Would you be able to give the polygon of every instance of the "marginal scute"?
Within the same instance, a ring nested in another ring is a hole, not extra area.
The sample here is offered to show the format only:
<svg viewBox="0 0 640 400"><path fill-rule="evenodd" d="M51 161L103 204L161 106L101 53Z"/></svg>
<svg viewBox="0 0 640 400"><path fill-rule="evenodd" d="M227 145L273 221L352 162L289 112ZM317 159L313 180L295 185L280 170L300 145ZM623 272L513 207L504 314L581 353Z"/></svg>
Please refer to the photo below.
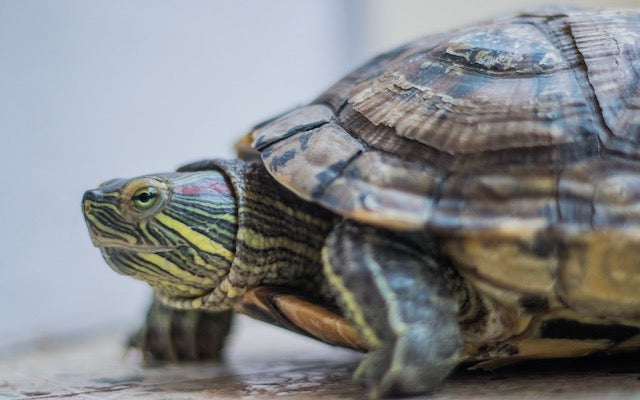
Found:
<svg viewBox="0 0 640 400"><path fill-rule="evenodd" d="M346 76L337 82L313 101L313 104L324 104L329 106L337 113L347 102L350 91L354 84L360 81L374 77L380 74L387 65L406 51L408 46L402 46L385 53L379 55L366 64ZM429 40L435 40L436 35L432 35Z"/></svg>
<svg viewBox="0 0 640 400"><path fill-rule="evenodd" d="M310 200L319 197L327 186L338 177L349 161L360 153L364 151L364 147L341 127L334 123L326 123L314 129L301 133L295 134L275 143L263 150L262 159L268 171L282 184L304 199Z"/></svg>
<svg viewBox="0 0 640 400"><path fill-rule="evenodd" d="M361 155L348 166L327 188L318 200L326 206L337 211L346 216L357 220L402 230L412 230L421 229L429 218L433 207L433 197L442 179L442 173L434 168L405 161L393 156L379 152L370 151Z"/></svg>
<svg viewBox="0 0 640 400"><path fill-rule="evenodd" d="M494 297L497 301L507 304L515 304L513 299L505 300L505 296L519 297L523 295L536 296L543 298L552 297L555 282L554 273L557 267L557 258L554 251L542 254L535 251L535 243L539 237L545 234L546 227L531 226L527 229L509 229L505 227L486 228L466 234L462 232L451 239L445 239L443 245L459 267L461 273L471 281L481 281L476 286L485 296Z"/></svg>
<svg viewBox="0 0 640 400"><path fill-rule="evenodd" d="M637 226L631 229L611 228L601 228L590 231L574 232L565 232L562 236L563 244L557 275L557 290L564 303L576 310L588 314L615 318L619 321L637 321L640 316L640 248L640 230Z"/></svg>
<svg viewBox="0 0 640 400"><path fill-rule="evenodd" d="M626 228L625 226L640 226L640 165L619 160L590 160L569 166L563 170L560 176L558 196L561 219L565 225L570 225L583 229L588 229L610 227Z"/></svg>
<svg viewBox="0 0 640 400"><path fill-rule="evenodd" d="M235 152L237 157L244 161L260 160L260 154L258 150L253 147L253 137L251 132L242 136L234 145Z"/></svg>
<svg viewBox="0 0 640 400"><path fill-rule="evenodd" d="M296 134L297 133L311 130L334 120L335 116L333 112L328 106L318 104L298 108L264 125L258 127L252 134L254 140L253 145L257 150L261 150L278 141Z"/></svg>
<svg viewBox="0 0 640 400"><path fill-rule="evenodd" d="M505 169L483 172L470 172L451 175L443 186L441 197L432 218L429 222L429 226L441 229L477 229L503 227L507 229L520 229L528 231L547 226L558 220L556 198L557 184L554 169L539 167L513 167Z"/></svg>

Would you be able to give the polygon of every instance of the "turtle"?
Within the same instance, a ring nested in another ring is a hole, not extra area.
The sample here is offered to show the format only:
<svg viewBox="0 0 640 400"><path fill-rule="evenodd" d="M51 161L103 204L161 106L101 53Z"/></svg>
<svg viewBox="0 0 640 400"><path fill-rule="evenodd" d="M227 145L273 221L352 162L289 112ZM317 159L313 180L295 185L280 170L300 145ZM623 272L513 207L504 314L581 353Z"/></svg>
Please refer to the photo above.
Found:
<svg viewBox="0 0 640 400"><path fill-rule="evenodd" d="M491 368L516 361L640 350L640 10L582 10L550 8L512 14L443 33L429 35L378 56L340 80L308 104L293 109L255 126L237 143L237 159L211 159L187 164L174 172L111 180L83 194L83 212L92 240L113 270L147 282L154 288L155 301L134 341L150 357L161 359L202 359L219 357L234 312L240 312L326 342L366 352L353 376L374 397L432 392L459 365Z"/></svg>

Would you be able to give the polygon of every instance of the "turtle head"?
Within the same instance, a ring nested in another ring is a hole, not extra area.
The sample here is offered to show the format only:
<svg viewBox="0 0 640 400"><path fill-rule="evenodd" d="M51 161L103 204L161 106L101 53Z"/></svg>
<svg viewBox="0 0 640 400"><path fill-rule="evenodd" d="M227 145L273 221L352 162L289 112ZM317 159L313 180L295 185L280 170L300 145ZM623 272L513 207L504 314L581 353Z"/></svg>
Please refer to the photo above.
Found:
<svg viewBox="0 0 640 400"><path fill-rule="evenodd" d="M230 269L234 256L237 215L236 202L233 191L222 173L215 171L173 173L150 175L129 179L114 179L86 192L82 202L83 213L94 245L100 248L106 261L115 271L147 282L166 298L183 299L195 298L210 292L219 285Z"/></svg>

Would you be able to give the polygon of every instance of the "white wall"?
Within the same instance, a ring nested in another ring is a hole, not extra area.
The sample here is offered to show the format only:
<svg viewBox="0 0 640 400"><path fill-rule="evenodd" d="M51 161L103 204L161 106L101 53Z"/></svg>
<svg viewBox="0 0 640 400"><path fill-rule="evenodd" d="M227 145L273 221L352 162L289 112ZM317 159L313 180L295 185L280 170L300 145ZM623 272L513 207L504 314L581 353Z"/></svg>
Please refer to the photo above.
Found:
<svg viewBox="0 0 640 400"><path fill-rule="evenodd" d="M202 158L232 156L232 142L255 122L307 101L354 65L347 50L352 7L339 1L138 1L5 1L0 2L0 287L0 348L33 338L138 319L148 300L149 292L144 284L113 274L90 243L80 210L81 193L107 179L175 169L179 164Z"/></svg>
<svg viewBox="0 0 640 400"><path fill-rule="evenodd" d="M144 284L113 274L90 243L81 215L80 201L83 191L113 177L170 170L187 161L218 156L232 156L231 142L255 122L314 97L325 87L372 54L424 33L455 26L536 2L520 0L463 1L372 0L203 1L129 0L105 1L61 0L56 1L2 0L0 8L0 349L35 338L136 321L144 310L149 292ZM638 0L618 1L618 5L639 5Z"/></svg>

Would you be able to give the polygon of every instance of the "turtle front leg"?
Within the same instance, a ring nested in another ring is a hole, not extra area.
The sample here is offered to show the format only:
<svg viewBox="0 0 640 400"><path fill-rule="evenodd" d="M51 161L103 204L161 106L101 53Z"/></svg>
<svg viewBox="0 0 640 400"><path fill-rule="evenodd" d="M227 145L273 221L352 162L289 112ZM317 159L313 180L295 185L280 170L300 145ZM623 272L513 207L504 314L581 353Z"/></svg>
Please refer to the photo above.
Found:
<svg viewBox="0 0 640 400"><path fill-rule="evenodd" d="M442 259L436 256L421 244L413 243L408 236L344 220L330 234L323 250L323 258L325 274L341 308L372 349L363 359L354 375L354 379L368 388L371 397L418 394L430 391L440 383L460 361L463 341L458 323L458 305L454 295L455 291L463 287L462 278Z"/></svg>
<svg viewBox="0 0 640 400"><path fill-rule="evenodd" d="M154 297L153 302L148 311L145 321L137 333L132 336L129 342L130 346L141 350L146 361L180 361L203 360L219 360L225 340L230 330L232 318L232 311L218 312L214 313L196 310L178 310L167 307Z"/></svg>

